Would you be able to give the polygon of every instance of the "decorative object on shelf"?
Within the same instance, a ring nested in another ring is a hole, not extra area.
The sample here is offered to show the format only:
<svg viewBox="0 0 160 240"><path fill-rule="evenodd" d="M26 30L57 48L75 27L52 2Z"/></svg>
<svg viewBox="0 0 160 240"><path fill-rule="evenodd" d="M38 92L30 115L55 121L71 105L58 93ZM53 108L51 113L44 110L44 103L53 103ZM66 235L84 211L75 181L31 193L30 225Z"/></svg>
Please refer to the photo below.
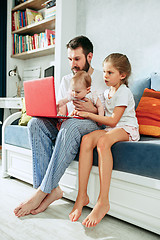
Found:
<svg viewBox="0 0 160 240"><path fill-rule="evenodd" d="M43 19L42 15L39 14L35 16L35 21L36 23L42 20L43 20Z"/></svg>
<svg viewBox="0 0 160 240"><path fill-rule="evenodd" d="M15 6L16 6L27 1L28 0L15 0Z"/></svg>
<svg viewBox="0 0 160 240"><path fill-rule="evenodd" d="M48 8L52 7L56 5L56 0L49 0L42 4L42 6L43 6L47 8Z"/></svg>
<svg viewBox="0 0 160 240"><path fill-rule="evenodd" d="M27 25L28 25L32 24L36 22L36 18L37 14L40 22L40 18L42 21L43 17L42 14L38 11L33 10L28 8L26 8L26 13Z"/></svg>
<svg viewBox="0 0 160 240"><path fill-rule="evenodd" d="M14 77L17 76L18 78L18 82L16 82L17 91L17 95L15 96L20 97L21 97L21 93L22 83L22 79L19 74L18 69L17 65L16 67L15 65L14 69L10 70L8 74L9 74L10 77Z"/></svg>

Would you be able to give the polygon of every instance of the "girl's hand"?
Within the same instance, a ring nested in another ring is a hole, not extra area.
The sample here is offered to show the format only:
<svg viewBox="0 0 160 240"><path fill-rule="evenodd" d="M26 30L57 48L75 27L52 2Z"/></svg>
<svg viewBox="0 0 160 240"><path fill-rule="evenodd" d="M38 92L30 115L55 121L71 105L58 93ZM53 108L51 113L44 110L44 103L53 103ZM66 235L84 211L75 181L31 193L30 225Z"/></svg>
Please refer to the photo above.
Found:
<svg viewBox="0 0 160 240"><path fill-rule="evenodd" d="M76 112L76 114L74 114L83 118L89 118L90 113L88 112L79 111L75 110Z"/></svg>
<svg viewBox="0 0 160 240"><path fill-rule="evenodd" d="M72 117L77 115L77 110L73 110L71 114L69 115Z"/></svg>

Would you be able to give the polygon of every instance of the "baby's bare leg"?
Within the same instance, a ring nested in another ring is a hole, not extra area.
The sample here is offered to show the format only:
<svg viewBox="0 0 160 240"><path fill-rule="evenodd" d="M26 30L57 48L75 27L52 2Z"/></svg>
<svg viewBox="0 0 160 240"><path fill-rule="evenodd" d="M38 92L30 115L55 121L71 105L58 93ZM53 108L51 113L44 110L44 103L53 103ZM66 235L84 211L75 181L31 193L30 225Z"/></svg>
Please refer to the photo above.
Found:
<svg viewBox="0 0 160 240"><path fill-rule="evenodd" d="M109 193L110 183L113 165L113 159L111 151L111 146L115 143L121 141L125 141L129 140L129 138L128 133L127 133L122 129L115 129L109 132L108 132L100 138L97 144L97 148L99 159L99 169L100 187L100 191L98 200L95 206L91 212L87 217L87 218L81 223L87 227L92 227L97 225L107 213L108 212L110 208L109 201Z"/></svg>
<svg viewBox="0 0 160 240"><path fill-rule="evenodd" d="M93 159L93 149L96 147L98 139L107 132L103 131L105 130L98 130L86 135L82 138L82 140L80 149L79 164L79 186L78 195L74 206L70 214L69 215L70 220L73 221L77 221L81 215L81 213L84 205L85 207L89 202L89 198L87 194L87 188L90 172L92 167Z"/></svg>

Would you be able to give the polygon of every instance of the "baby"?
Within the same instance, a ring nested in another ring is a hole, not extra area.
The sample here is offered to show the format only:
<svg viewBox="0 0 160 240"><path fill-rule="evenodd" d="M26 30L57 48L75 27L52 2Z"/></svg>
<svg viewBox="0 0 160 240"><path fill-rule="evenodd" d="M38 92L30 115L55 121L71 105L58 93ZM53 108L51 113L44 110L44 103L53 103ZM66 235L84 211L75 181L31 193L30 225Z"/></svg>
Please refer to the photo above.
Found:
<svg viewBox="0 0 160 240"><path fill-rule="evenodd" d="M78 71L73 77L71 80L71 89L67 97L58 101L57 108L57 109L60 114L67 115L74 115L75 111L74 112L75 108L73 104L73 101L84 101L84 98L86 98L90 99L93 103L96 108L97 106L98 115L100 115L104 116L104 108L101 102L96 93L97 92L91 92L91 78L89 74L87 72L83 71Z"/></svg>

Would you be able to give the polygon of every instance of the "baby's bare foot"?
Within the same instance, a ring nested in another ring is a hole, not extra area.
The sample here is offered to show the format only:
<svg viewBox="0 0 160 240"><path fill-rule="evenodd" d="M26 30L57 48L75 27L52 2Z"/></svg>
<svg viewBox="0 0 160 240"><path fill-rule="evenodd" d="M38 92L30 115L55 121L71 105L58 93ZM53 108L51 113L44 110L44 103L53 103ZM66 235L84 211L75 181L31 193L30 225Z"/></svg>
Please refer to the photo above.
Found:
<svg viewBox="0 0 160 240"><path fill-rule="evenodd" d="M36 209L40 204L46 196L47 194L43 192L39 189L38 189L34 196L29 199L29 200L25 202L20 204L17 208L15 208L14 212L17 217L22 217L26 215L30 214L31 210Z"/></svg>
<svg viewBox="0 0 160 240"><path fill-rule="evenodd" d="M59 186L58 187L52 190L50 194L48 194L38 207L38 208L31 210L31 212L30 213L34 215L35 215L46 210L49 205L56 200L57 200L63 197L63 192Z"/></svg>
<svg viewBox="0 0 160 240"><path fill-rule="evenodd" d="M84 226L89 227L93 227L97 225L107 213L109 211L110 207L109 203L107 203L103 204L102 202L98 200L98 201L95 206L91 212L87 217L82 223Z"/></svg>
<svg viewBox="0 0 160 240"><path fill-rule="evenodd" d="M89 202L89 198L86 194L85 198L83 195L83 197L79 196L77 198L74 206L70 214L69 215L70 220L73 221L77 221L81 215L83 207L84 206L86 206Z"/></svg>

